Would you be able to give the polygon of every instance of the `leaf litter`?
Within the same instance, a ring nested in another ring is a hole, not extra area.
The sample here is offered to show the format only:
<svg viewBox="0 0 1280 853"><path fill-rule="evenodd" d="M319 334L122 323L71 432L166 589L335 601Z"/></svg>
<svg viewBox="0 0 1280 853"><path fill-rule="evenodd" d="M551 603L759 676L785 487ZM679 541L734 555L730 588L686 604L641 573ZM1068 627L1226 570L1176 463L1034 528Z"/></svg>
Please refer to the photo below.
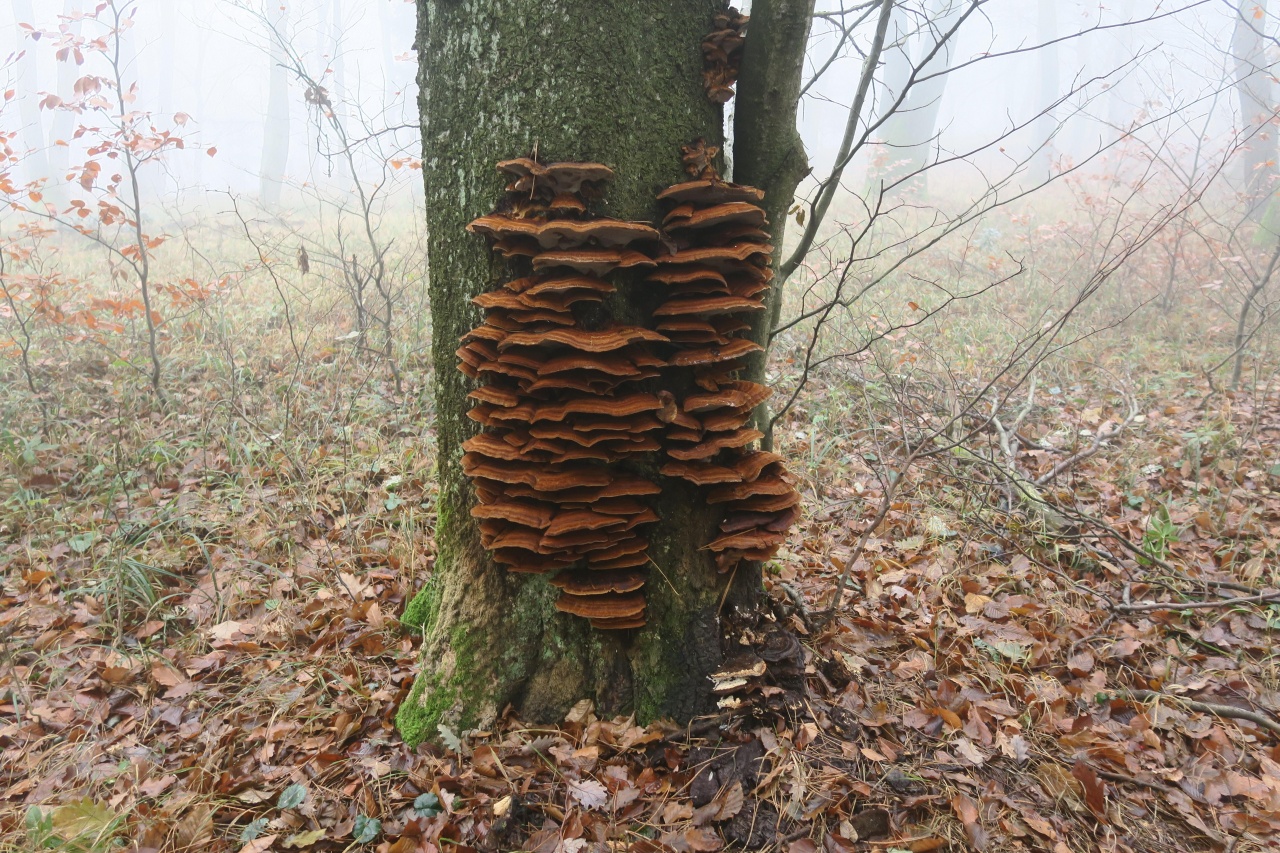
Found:
<svg viewBox="0 0 1280 853"><path fill-rule="evenodd" d="M4 472L67 510L96 514L94 537L69 538L41 520L7 528L0 616L7 664L0 670L0 849L23 850L37 837L119 839L135 851L499 851L936 850L1267 850L1280 826L1280 718L1273 641L1280 619L1274 561L1280 547L1280 471L1275 470L1280 396L1210 407L1157 405L1143 419L1137 463L1113 451L1095 455L1054 486L1049 498L1104 518L1115 534L1148 549L1132 553L1082 527L1050 538L1019 531L1017 513L963 515L939 496L955 469L918 473L898 497L850 570L855 589L826 628L815 628L856 534L874 515L879 486L855 444L812 465L806 518L769 574L773 621L800 636L798 688L752 688L742 709L684 727L600 716L582 703L559 725L533 726L509 714L488 731L452 731L413 752L399 741L392 718L413 680L418 642L394 621L434 552L429 525L408 526L369 484L336 479L310 490L274 466L235 463L224 447L191 444L179 472L121 523L98 507L68 445ZM155 594L122 602L92 580L104 565L121 566L121 542L149 575ZM432 506L431 474L407 452L400 457L396 493L412 506ZM1098 422L1122 416L1101 404L1046 412L1045 424ZM1055 465L1056 456L1031 448L1018 461L1034 475ZM169 499L186 513L180 526L163 513ZM1203 439L1213 430L1237 436L1226 444ZM1172 531L1155 542L1153 517Z"/></svg>

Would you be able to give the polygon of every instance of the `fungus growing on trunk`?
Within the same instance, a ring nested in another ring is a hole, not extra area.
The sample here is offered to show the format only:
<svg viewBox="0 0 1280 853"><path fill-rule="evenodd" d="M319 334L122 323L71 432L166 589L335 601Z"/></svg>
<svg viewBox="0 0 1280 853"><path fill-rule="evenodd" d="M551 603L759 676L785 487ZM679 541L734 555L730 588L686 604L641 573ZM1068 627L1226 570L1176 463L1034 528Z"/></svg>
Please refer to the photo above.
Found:
<svg viewBox="0 0 1280 853"><path fill-rule="evenodd" d="M703 487L707 504L725 508L718 532L706 546L722 571L742 560L764 560L776 552L798 512L799 497L777 456L750 448L763 435L748 423L770 390L736 377L745 357L763 349L741 333L751 328L747 316L765 309L771 252L760 190L722 182L713 166L716 150L697 142L682 151L691 180L666 189L658 198L669 207L661 232L650 225L589 216L588 202L612 173L601 164L543 164L526 157L501 162L498 169L514 177L498 210L467 226L526 274L474 299L486 320L461 338L459 370L481 383L469 396L476 402L468 414L483 430L464 444L463 469L475 486L480 539L496 562L517 573L555 573L550 582L560 589L557 609L589 620L599 630L623 630L644 625L648 541L642 530L660 518L641 498L659 493L659 486L619 466L661 450L669 460L660 473ZM646 327L615 324L579 307L600 305L617 286L603 277L621 270L639 271L647 285L665 290ZM728 30L713 34L721 48L734 40ZM661 377L662 390L640 384Z"/></svg>
<svg viewBox="0 0 1280 853"><path fill-rule="evenodd" d="M714 16L712 31L702 41L704 60L703 80L708 99L719 104L727 103L734 95L733 86L736 82L740 68L745 37L744 31L750 18L741 14L732 6L725 11Z"/></svg>
<svg viewBox="0 0 1280 853"><path fill-rule="evenodd" d="M660 468L662 475L685 480L705 489L708 503L725 505L719 535L704 547L716 554L716 564L723 572L743 560L763 560L773 557L798 513L799 496L777 455L748 449L763 434L748 425L757 407L770 396L768 387L736 378L745 357L762 349L755 341L734 336L751 328L746 316L765 310L765 296L774 275L768 266L772 253L760 189L723 182L714 169L715 150L698 141L681 149L690 180L665 189L657 198L671 206L662 220L668 251L655 256L658 267L647 275L647 280L667 287L667 298L654 312L656 327L678 348L668 361L672 369L689 368L693 385L705 393L690 391L680 402L678 414L668 419L666 452L672 461ZM717 30L708 40L723 44L728 35Z"/></svg>
<svg viewBox="0 0 1280 853"><path fill-rule="evenodd" d="M462 373L483 383L468 395L476 402L468 414L483 430L464 444L463 470L474 483L477 502L472 512L494 561L517 573L558 573L552 581L562 590L557 609L590 619L596 627L613 630L642 626L648 541L637 531L658 521L657 512L636 498L658 493L659 486L617 468L619 461L658 450L663 423L653 414L663 406L656 395L634 389L634 383L657 377L665 363L652 349L670 342L661 332L635 326L587 324L576 307L599 304L617 288L601 277L619 269L654 266L654 260L631 246L656 243L661 235L650 225L589 216L587 203L613 173L600 163L543 163L519 157L497 165L513 179L497 211L472 221L467 230L488 239L494 250L529 272L472 301L485 312L485 321L463 337L458 354Z"/></svg>

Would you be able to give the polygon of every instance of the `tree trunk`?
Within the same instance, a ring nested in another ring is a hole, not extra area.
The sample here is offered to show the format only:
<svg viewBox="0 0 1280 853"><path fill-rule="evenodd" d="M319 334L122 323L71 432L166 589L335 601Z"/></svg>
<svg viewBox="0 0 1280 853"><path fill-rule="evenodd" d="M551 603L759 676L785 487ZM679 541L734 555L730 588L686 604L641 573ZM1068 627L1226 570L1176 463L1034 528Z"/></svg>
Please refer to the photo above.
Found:
<svg viewBox="0 0 1280 853"><path fill-rule="evenodd" d="M892 11L888 35L882 56L883 68L880 77L876 102L869 116L876 121L891 115L894 105L901 96L910 79L913 66L914 46L919 37L917 33L912 32L912 26L907 7L902 3L897 3ZM892 151L885 155L888 160L896 159Z"/></svg>
<svg viewBox="0 0 1280 853"><path fill-rule="evenodd" d="M536 152L541 161L602 161L617 175L605 188L602 212L622 219L655 221L657 191L683 179L679 146L699 137L721 145L721 109L704 98L700 43L719 4L713 0L539 0L419 0L420 101L423 135L440 489L437 532L438 555L433 575L402 618L424 634L422 672L398 716L399 729L410 744L435 735L439 722L457 726L485 725L513 703L528 720L556 720L579 699L591 697L606 712L633 710L643 719L690 717L713 708L707 676L721 662L719 610L731 579L716 575L707 552L699 550L716 528L711 510L690 485L670 480L653 505L663 520L651 531L648 625L639 631L594 632L585 620L555 612L556 591L544 577L512 574L490 561L469 512L475 497L460 465L461 445L477 428L465 415L471 383L457 370L457 342L480 318L468 300L515 277L511 267L464 227L495 207L504 189L495 162ZM623 322L641 321L650 291L637 281L621 285L612 311Z"/></svg>
<svg viewBox="0 0 1280 853"><path fill-rule="evenodd" d="M1267 0L1240 0L1237 7L1232 42L1241 125L1241 136L1244 142L1243 169L1244 184L1253 219L1261 220L1273 191L1276 172L1277 144L1273 123L1276 113L1274 86L1266 49L1265 25L1267 21Z"/></svg>
<svg viewBox="0 0 1280 853"><path fill-rule="evenodd" d="M1049 106L1059 97L1060 87L1059 51L1056 44L1049 43L1057 38L1058 27L1055 0L1038 0L1037 36L1040 43L1046 45L1038 50L1040 84L1037 107L1043 111L1036 120L1036 144L1042 146L1037 150L1034 162L1033 178L1040 182L1048 181L1052 177L1054 166L1053 162L1055 147L1052 141L1060 126Z"/></svg>
<svg viewBox="0 0 1280 853"><path fill-rule="evenodd" d="M734 180L765 190L764 206L775 248L774 265L778 269L783 253L788 215L798 184L810 170L807 155L796 126L799 93L803 80L805 49L809 39L815 4L814 0L758 0L753 5L742 62L734 120ZM770 335L780 319L784 281L778 280L768 295L767 310L753 317L752 338L767 349L750 359L745 379L764 384ZM765 449L772 449L769 406L763 405L757 415L757 426L766 433Z"/></svg>
<svg viewBox="0 0 1280 853"><path fill-rule="evenodd" d="M25 151L26 176L28 181L46 180L52 182L61 180L62 176L51 176L43 127L43 117L36 94L39 90L37 44L24 38L23 52L18 62L18 90L26 94L19 102L19 109L22 125L20 139ZM16 23L41 27L48 26L48 20L36 21L31 0L13 0L12 5Z"/></svg>
<svg viewBox="0 0 1280 853"><path fill-rule="evenodd" d="M897 11L893 23L899 28L898 45L887 53L885 79L888 97L881 110L893 110L883 125L880 139L888 148L884 155L889 164L881 178L887 182L908 177L907 186L927 193L927 174L920 174L930 162L935 151L938 116L945 91L957 37L949 32L966 5L958 0L932 0L925 9L926 20L915 35L906 38L900 33L905 23ZM908 85L907 97L897 109L892 108ZM913 77L921 82L912 82L912 71L918 68Z"/></svg>
<svg viewBox="0 0 1280 853"><path fill-rule="evenodd" d="M46 198L60 209L66 207L71 197L66 179L69 166L72 137L75 130L75 114L69 110L56 110L52 115L48 151L48 156L50 184L45 192ZM73 60L57 63L57 95L68 101L74 97L74 84L79 75L79 68ZM70 18L83 10L83 0L64 0L63 15ZM68 25L71 33L76 36L80 35L82 27L79 20L71 20Z"/></svg>
<svg viewBox="0 0 1280 853"><path fill-rule="evenodd" d="M272 10L272 28L279 34L278 38L266 32L271 41L269 56L269 84L268 103L261 160L259 198L261 204L268 209L277 207L280 201L290 148L290 114L288 73L284 66L285 52L278 39L288 37L289 15L288 7L283 4Z"/></svg>
<svg viewBox="0 0 1280 853"><path fill-rule="evenodd" d="M329 88L329 97L334 105L340 105L345 99L345 63L342 39L345 34L343 22L342 5L341 0L329 0L326 16L328 20L328 43L327 50L329 67L332 71Z"/></svg>

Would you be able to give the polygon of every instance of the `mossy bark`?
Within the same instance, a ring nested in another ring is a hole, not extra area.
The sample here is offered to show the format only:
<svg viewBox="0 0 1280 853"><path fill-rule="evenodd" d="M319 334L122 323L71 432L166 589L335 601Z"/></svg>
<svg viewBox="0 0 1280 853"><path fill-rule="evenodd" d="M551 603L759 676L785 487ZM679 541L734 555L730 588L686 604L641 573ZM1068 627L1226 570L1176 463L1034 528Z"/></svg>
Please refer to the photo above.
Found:
<svg viewBox="0 0 1280 853"><path fill-rule="evenodd" d="M631 632L593 632L583 620L555 613L555 589L543 578L509 574L487 558L471 515L473 490L460 469L461 445L477 426L465 416L471 384L456 368L457 340L481 319L469 300L514 276L465 225L495 207L503 188L495 161L535 153L544 161L602 161L617 173L600 204L601 213L625 219L654 221L658 190L682 179L679 146L698 137L721 144L722 111L703 97L701 41L720 2L712 0L418 0L420 69L440 486L437 566L427 586L411 604L402 619L424 635L422 671L397 720L410 744L435 735L439 722L462 727L488 724L511 703L529 720L555 720L577 700L590 697L607 711L635 711L643 718L688 718L710 707L707 675L720 661L718 611L730 579L716 575L706 552L698 550L715 528L712 513L691 487L667 481L655 508L663 518L652 535L648 628ZM653 292L633 283L610 308L633 323L652 307Z"/></svg>

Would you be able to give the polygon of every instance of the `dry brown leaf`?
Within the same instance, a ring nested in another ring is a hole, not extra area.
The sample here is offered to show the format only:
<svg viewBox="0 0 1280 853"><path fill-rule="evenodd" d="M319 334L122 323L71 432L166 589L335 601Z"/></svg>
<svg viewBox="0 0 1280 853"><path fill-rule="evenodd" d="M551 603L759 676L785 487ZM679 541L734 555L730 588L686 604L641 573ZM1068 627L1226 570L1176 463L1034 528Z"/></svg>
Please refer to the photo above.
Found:
<svg viewBox="0 0 1280 853"><path fill-rule="evenodd" d="M945 846L947 842L945 838L934 836L914 839L908 844L907 849L915 853L927 853Z"/></svg>
<svg viewBox="0 0 1280 853"><path fill-rule="evenodd" d="M174 687L184 682L189 681L187 677L173 667L166 664L157 663L152 667L151 672L152 677L159 685L167 687Z"/></svg>
<svg viewBox="0 0 1280 853"><path fill-rule="evenodd" d="M947 726L954 730L962 729L963 723L960 717L954 712L945 708L938 707L933 710L934 714L941 718Z"/></svg>
<svg viewBox="0 0 1280 853"><path fill-rule="evenodd" d="M1085 795L1084 799L1087 806L1097 819L1104 824L1109 822L1106 813L1106 805L1105 790L1102 782L1095 771L1082 760L1077 760L1072 769L1071 775L1083 785Z"/></svg>
<svg viewBox="0 0 1280 853"><path fill-rule="evenodd" d="M568 784L570 796L588 810L596 809L604 805L608 799L608 792L604 785L597 781L590 780L573 781Z"/></svg>
<svg viewBox="0 0 1280 853"><path fill-rule="evenodd" d="M267 853L271 848L278 836L274 834L260 837L249 842L239 849L239 853Z"/></svg>
<svg viewBox="0 0 1280 853"><path fill-rule="evenodd" d="M697 826L702 826L708 823L728 820L737 814L742 809L744 802L743 786L740 781L736 781L730 786L720 791L712 801L694 811L693 816L693 823Z"/></svg>
<svg viewBox="0 0 1280 853"><path fill-rule="evenodd" d="M959 792L951 800L952 809L963 825L967 837L972 848L980 851L985 849L987 842L987 833L981 825L977 805L967 794Z"/></svg>
<svg viewBox="0 0 1280 853"><path fill-rule="evenodd" d="M1074 676L1083 677L1092 671L1095 664L1095 659L1087 649L1068 659L1067 665Z"/></svg>

